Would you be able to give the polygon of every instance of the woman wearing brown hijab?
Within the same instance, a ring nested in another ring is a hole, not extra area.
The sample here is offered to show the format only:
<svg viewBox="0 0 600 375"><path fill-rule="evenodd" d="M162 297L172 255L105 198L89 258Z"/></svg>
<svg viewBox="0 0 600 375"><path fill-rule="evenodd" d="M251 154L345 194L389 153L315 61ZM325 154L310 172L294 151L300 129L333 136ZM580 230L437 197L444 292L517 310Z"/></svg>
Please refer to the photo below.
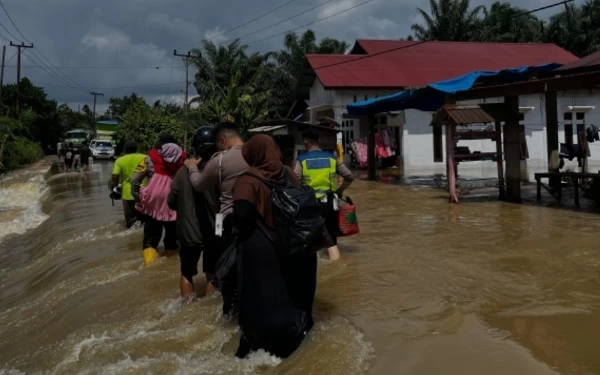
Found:
<svg viewBox="0 0 600 375"><path fill-rule="evenodd" d="M279 256L276 248L264 232L264 228L270 232L269 236L276 235L271 204L271 190L258 178L243 174L236 182L233 192L234 207L233 214L234 225L238 231L239 248L238 259L239 285L239 323L242 335L236 356L243 358L250 352L262 349L281 358L285 358L292 354L300 345L306 334L313 326L312 309L316 285L317 255L283 258ZM281 152L270 136L256 135L242 147L242 153L245 160L251 168L248 172L274 184L299 183L296 177L283 165ZM264 224L262 230L257 226L260 220Z"/></svg>

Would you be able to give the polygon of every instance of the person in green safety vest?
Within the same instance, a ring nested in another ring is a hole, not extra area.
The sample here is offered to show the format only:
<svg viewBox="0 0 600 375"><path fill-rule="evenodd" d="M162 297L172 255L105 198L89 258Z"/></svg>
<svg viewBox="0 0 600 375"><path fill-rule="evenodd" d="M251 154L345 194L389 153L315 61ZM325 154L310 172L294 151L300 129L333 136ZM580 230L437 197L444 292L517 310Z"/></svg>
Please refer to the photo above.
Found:
<svg viewBox="0 0 600 375"><path fill-rule="evenodd" d="M354 179L352 172L342 163L337 160L333 153L321 150L319 143L319 134L314 131L307 131L303 133L304 143L307 152L298 156L294 170L297 177L304 183L314 189L321 206L321 213L325 221L326 227L333 242L334 246L328 248L329 258L332 260L337 260L341 257L337 244L337 238L339 233L338 200L350 185ZM344 180L341 186L337 187L337 177L339 174Z"/></svg>

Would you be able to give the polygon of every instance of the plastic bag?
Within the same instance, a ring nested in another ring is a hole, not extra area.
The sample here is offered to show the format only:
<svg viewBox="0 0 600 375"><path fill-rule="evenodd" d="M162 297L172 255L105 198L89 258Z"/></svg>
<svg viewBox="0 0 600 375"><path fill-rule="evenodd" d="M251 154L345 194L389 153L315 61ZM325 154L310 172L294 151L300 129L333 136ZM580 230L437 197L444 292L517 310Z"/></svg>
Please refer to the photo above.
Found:
<svg viewBox="0 0 600 375"><path fill-rule="evenodd" d="M237 238L223 253L219 258L216 264L215 269L215 278L220 282L226 279L229 274L235 267L237 259L237 253L238 243Z"/></svg>
<svg viewBox="0 0 600 375"><path fill-rule="evenodd" d="M356 213L356 207L350 198L346 197L345 199L340 200L347 203L346 204L339 206L339 232L340 236L345 237L360 233Z"/></svg>

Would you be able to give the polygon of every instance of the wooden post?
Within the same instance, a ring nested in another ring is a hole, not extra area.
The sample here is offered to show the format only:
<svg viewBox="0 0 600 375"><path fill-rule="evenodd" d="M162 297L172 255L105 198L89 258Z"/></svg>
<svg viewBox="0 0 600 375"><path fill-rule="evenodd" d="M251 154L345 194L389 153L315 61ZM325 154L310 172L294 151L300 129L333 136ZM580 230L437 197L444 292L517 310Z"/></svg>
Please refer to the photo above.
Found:
<svg viewBox="0 0 600 375"><path fill-rule="evenodd" d="M459 201L456 189L456 185L457 177L455 161L455 139L456 125L447 122L446 127L446 152L447 172L447 176L449 195L449 203L459 203Z"/></svg>
<svg viewBox="0 0 600 375"><path fill-rule="evenodd" d="M558 121L557 98L556 92L551 91L545 93L545 104L546 126L547 159L548 163L548 172L559 172L559 140ZM560 185L560 177L550 177L549 182L550 186L555 187Z"/></svg>
<svg viewBox="0 0 600 375"><path fill-rule="evenodd" d="M506 199L512 202L521 203L521 184L520 177L521 155L520 140L519 117L519 99L517 95L504 97L505 106L507 113L507 120L504 127L505 158L506 162Z"/></svg>
<svg viewBox="0 0 600 375"><path fill-rule="evenodd" d="M5 61L6 50L6 46L3 46L2 55L1 67L0 74L0 112L1 114L3 109L2 102L2 96L4 81Z"/></svg>
<svg viewBox="0 0 600 375"><path fill-rule="evenodd" d="M498 174L499 194L499 199L504 200L506 195L505 194L504 168L503 162L502 141L502 127L500 121L495 121L496 139L497 170Z"/></svg>
<svg viewBox="0 0 600 375"><path fill-rule="evenodd" d="M375 119L373 114L371 114L367 117L368 125L368 146L367 153L368 175L368 179L372 181L376 180L376 164L375 155L376 157L375 136L376 131L375 124Z"/></svg>

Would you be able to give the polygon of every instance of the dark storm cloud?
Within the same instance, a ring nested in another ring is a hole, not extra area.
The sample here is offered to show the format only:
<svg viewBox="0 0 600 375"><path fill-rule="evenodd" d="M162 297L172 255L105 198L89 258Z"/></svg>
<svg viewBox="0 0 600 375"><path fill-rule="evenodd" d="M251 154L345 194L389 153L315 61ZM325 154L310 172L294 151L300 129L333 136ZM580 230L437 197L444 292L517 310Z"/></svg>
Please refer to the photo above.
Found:
<svg viewBox="0 0 600 375"><path fill-rule="evenodd" d="M173 49L194 44L207 37L221 44L238 36L254 50L265 51L279 49L282 44L282 36L261 40L273 35L287 31L360 4L366 0L298 0L263 18L244 27L223 35L222 32L254 18L283 3L287 0L95 0L2 0L20 31L35 45L37 56L45 55L56 67L75 66L79 67L102 66L133 68L89 69L59 69L64 74L81 88L66 88L64 79L58 80L34 65L41 65L39 61L31 61L30 50L23 57L23 75L30 77L34 83L45 86L51 97L76 105L91 102L88 92L92 90L103 91L106 96L122 96L134 91L152 100L181 101L184 76L181 61L173 58ZM343 39L351 44L357 38L400 38L410 34L410 25L419 20L416 11L417 5L429 9L425 0L375 0L365 5L310 26L320 38L326 36ZM15 42L23 40L4 14L0 11L0 23L6 26L15 37L10 36L6 30L0 28L0 35ZM297 14L319 3L327 3L308 13L261 32L256 31ZM519 1L519 7L534 8L547 4L541 0ZM6 82L13 82L17 72L11 67L6 70ZM14 56L15 48L8 47L7 58ZM488 4L492 1L477 1L476 4ZM158 69L144 69L140 67L161 67ZM16 57L8 65L15 65Z"/></svg>

